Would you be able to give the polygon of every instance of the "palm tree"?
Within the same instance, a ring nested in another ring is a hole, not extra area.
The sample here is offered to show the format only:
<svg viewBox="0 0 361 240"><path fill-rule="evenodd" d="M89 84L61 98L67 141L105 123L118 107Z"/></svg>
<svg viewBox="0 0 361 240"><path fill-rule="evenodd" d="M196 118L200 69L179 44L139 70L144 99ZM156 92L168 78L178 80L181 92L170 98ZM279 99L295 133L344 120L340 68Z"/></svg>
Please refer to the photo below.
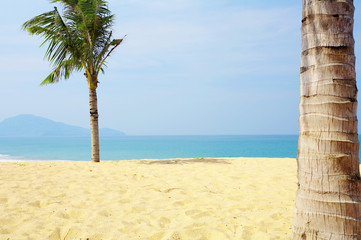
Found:
<svg viewBox="0 0 361 240"><path fill-rule="evenodd" d="M89 94L91 137L92 161L96 162L100 162L99 151L99 138L97 96L96 91L98 84L98 76L100 72L104 72L103 68L107 59L116 47L120 45L123 39L112 39L112 33L111 29L114 17L108 9L108 5L107 1L101 0L51 0L52 3L60 3L64 8L63 15L61 15L56 7L51 11L42 14L31 19L23 24L23 29L26 29L32 35L40 35L45 39L41 46L48 43L48 47L45 56L52 64L54 69L40 85L52 84L58 82L61 78L68 79L73 71L85 71L84 75L86 77L89 89Z"/></svg>
<svg viewBox="0 0 361 240"><path fill-rule="evenodd" d="M292 239L335 239L339 240L354 239L361 239L361 190L359 166L359 142L358 138L356 109L357 109L354 45L353 32L353 20L354 8L352 0L303 0L302 39L301 72L300 76L301 84L300 114L299 123L300 132L297 161L298 165L298 187L292 235Z"/></svg>

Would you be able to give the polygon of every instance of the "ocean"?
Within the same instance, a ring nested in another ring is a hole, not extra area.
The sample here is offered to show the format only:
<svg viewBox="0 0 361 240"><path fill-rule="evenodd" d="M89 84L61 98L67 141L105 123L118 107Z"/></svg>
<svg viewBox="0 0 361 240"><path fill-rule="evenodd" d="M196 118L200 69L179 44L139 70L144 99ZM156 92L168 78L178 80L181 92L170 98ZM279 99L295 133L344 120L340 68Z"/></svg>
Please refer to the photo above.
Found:
<svg viewBox="0 0 361 240"><path fill-rule="evenodd" d="M105 138L100 138L100 150L101 160L116 160L149 159L186 158L225 157L241 157L296 158L297 152L298 135L230 135L226 136L128 136ZM90 148L90 138L42 137L31 138L29 137L0 137L0 161L25 160L59 160L88 161L91 159Z"/></svg>

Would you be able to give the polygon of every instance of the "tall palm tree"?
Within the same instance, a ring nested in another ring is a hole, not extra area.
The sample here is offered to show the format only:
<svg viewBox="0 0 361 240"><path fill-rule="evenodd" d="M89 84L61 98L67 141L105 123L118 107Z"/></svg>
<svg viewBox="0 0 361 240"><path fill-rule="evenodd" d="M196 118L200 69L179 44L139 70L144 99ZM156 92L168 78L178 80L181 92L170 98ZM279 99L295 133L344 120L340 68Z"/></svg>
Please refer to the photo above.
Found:
<svg viewBox="0 0 361 240"><path fill-rule="evenodd" d="M112 33L111 29L114 17L109 10L107 1L101 0L51 0L52 3L60 3L64 8L63 15L61 15L56 7L51 11L42 14L31 19L23 24L23 29L26 29L32 35L39 35L45 38L41 46L48 43L48 47L45 55L52 64L54 69L41 84L43 85L57 83L61 78L68 79L73 71L83 71L88 83L89 93L91 136L92 162L100 162L99 149L99 139L98 116L97 97L96 90L98 86L98 77L100 72L104 72L103 68L107 59L116 47L120 45L123 39L112 39Z"/></svg>
<svg viewBox="0 0 361 240"><path fill-rule="evenodd" d="M299 123L300 132L297 161L298 165L298 187L292 235L292 239L335 239L339 240L354 239L361 239L361 190L359 166L359 146L356 111L357 107L357 89L356 85L353 28L353 19L354 11L353 0L303 0L301 72L300 76L301 84L300 114Z"/></svg>

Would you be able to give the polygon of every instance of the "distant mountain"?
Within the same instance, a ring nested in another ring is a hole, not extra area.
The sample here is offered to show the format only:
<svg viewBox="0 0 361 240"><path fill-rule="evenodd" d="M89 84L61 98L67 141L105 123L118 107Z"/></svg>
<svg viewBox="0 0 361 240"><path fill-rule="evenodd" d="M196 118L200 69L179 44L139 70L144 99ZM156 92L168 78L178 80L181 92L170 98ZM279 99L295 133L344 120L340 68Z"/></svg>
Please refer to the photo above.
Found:
<svg viewBox="0 0 361 240"><path fill-rule="evenodd" d="M44 118L28 114L23 114L10 118L6 119L0 123L0 136L15 137L86 137L90 136L90 129L74 126L59 122L57 122ZM119 131L107 128L102 128L98 131L101 137L110 137L121 136L126 135Z"/></svg>

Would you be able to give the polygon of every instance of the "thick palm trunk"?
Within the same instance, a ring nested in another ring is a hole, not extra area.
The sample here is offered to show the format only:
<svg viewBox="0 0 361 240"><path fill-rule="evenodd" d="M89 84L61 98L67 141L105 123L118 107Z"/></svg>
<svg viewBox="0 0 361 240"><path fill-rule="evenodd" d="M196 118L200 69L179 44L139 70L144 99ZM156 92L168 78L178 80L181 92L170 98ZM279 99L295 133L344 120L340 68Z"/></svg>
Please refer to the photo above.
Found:
<svg viewBox="0 0 361 240"><path fill-rule="evenodd" d="M96 88L92 89L91 87L89 90L89 99L90 115L91 135L91 150L92 154L91 157L93 162L98 162L100 161L99 148L99 136L98 117L97 96L96 92Z"/></svg>
<svg viewBox="0 0 361 240"><path fill-rule="evenodd" d="M292 237L294 240L299 239L361 239L361 195L358 151L359 147L356 110L357 109L354 47L353 30L353 18L354 8L352 0L303 0L302 41L301 72L300 76L301 84L300 115L299 123L300 131L298 151L298 187Z"/></svg>

